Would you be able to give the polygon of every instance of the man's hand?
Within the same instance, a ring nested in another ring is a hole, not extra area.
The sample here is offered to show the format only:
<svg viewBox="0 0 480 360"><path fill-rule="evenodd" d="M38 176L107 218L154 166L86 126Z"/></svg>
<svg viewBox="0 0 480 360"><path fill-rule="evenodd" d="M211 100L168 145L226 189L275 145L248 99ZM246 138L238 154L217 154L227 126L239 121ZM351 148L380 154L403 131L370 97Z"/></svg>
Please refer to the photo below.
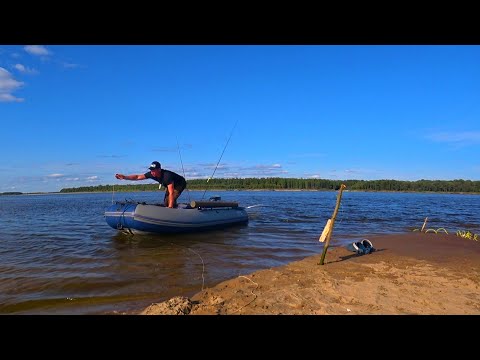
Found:
<svg viewBox="0 0 480 360"><path fill-rule="evenodd" d="M115 177L118 179L125 179L125 176L122 174L115 174Z"/></svg>

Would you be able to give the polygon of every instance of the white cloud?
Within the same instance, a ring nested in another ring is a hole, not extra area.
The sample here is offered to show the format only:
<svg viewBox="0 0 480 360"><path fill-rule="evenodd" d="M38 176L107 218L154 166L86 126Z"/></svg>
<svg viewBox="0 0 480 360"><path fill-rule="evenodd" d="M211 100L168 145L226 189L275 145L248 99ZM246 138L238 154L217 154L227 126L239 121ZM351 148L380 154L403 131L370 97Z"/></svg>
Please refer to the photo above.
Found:
<svg viewBox="0 0 480 360"><path fill-rule="evenodd" d="M51 54L52 53L43 46L39 45L28 45L24 47L24 49L27 53L38 56L47 56Z"/></svg>
<svg viewBox="0 0 480 360"><path fill-rule="evenodd" d="M216 172L214 178L247 177L277 177L289 174L289 171L284 169L281 164L271 164L267 165L263 164L254 165L246 167L227 164L221 164L216 168ZM215 168L216 164L207 164L203 163L198 165L203 169L200 170L196 168L186 168L185 171L187 179L198 178L207 178L213 175L210 173L206 173L205 169Z"/></svg>
<svg viewBox="0 0 480 360"><path fill-rule="evenodd" d="M38 72L35 69L26 67L22 64L15 64L14 67L17 70L22 73L29 74L35 74Z"/></svg>
<svg viewBox="0 0 480 360"><path fill-rule="evenodd" d="M426 136L426 138L436 142L459 143L473 143L480 142L480 131L466 131L462 132L439 132L430 134Z"/></svg>
<svg viewBox="0 0 480 360"><path fill-rule="evenodd" d="M21 64L16 64L15 63L14 68L21 72L25 72L26 70L25 66Z"/></svg>
<svg viewBox="0 0 480 360"><path fill-rule="evenodd" d="M278 164L267 165L259 164L260 165L255 165L251 167L243 167L238 170L244 177L274 177L290 173L286 170L282 169L282 165Z"/></svg>
<svg viewBox="0 0 480 360"><path fill-rule="evenodd" d="M98 176L91 176L86 178L88 179L86 180L91 181L98 180Z"/></svg>
<svg viewBox="0 0 480 360"><path fill-rule="evenodd" d="M22 102L25 100L22 98L18 98L10 94L6 94L0 93L0 102Z"/></svg>
<svg viewBox="0 0 480 360"><path fill-rule="evenodd" d="M60 178L66 176L63 174L55 173L53 174L47 175L47 177L54 178Z"/></svg>
<svg viewBox="0 0 480 360"><path fill-rule="evenodd" d="M222 169L228 169L229 167L228 165L224 164L218 164L218 165L214 163L203 163L198 165L202 166L201 167L209 169L215 169L213 168Z"/></svg>
<svg viewBox="0 0 480 360"><path fill-rule="evenodd" d="M23 98L18 98L11 94L25 83L15 80L12 74L5 69L0 66L0 102L20 102L24 100Z"/></svg>
<svg viewBox="0 0 480 360"><path fill-rule="evenodd" d="M73 63L71 63L63 62L62 64L64 68L66 68L71 69L80 67L81 65Z"/></svg>
<svg viewBox="0 0 480 360"><path fill-rule="evenodd" d="M152 151L157 152L176 152L179 150L176 148L172 147L168 148L170 147L160 147L156 148L153 148Z"/></svg>
<svg viewBox="0 0 480 360"><path fill-rule="evenodd" d="M261 164L251 167L245 167L246 170L261 170L259 171L268 170L275 170L282 167L280 164L266 165Z"/></svg>

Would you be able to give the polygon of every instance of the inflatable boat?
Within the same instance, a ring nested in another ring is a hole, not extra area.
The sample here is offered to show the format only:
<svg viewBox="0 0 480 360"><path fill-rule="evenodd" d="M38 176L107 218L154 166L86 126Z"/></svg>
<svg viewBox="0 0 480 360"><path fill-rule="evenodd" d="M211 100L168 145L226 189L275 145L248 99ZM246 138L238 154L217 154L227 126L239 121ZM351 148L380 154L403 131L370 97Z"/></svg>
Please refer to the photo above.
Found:
<svg viewBox="0 0 480 360"><path fill-rule="evenodd" d="M142 233L170 233L191 232L209 230L222 228L233 225L248 223L248 215L244 207L239 207L237 202L232 202L220 201L218 196L207 201L193 201L189 204L178 204L178 208L170 208L166 207L162 204L147 204L144 202L137 202L127 201L114 203L105 210L105 218L108 225L115 229L129 234Z"/></svg>

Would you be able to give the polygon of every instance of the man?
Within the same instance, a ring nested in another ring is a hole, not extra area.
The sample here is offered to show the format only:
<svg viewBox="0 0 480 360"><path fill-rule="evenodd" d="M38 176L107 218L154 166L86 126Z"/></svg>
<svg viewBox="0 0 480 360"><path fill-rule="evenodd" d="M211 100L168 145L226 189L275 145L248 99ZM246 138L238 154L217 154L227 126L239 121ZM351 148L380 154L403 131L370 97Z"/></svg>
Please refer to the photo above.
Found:
<svg viewBox="0 0 480 360"><path fill-rule="evenodd" d="M165 169L161 169L161 164L157 161L153 161L149 167L150 171L144 174L133 174L131 175L115 174L115 178L123 180L139 180L152 179L158 182L162 185L166 187L164 202L165 206L171 208L177 207L177 199L186 187L186 182L185 178L174 172Z"/></svg>

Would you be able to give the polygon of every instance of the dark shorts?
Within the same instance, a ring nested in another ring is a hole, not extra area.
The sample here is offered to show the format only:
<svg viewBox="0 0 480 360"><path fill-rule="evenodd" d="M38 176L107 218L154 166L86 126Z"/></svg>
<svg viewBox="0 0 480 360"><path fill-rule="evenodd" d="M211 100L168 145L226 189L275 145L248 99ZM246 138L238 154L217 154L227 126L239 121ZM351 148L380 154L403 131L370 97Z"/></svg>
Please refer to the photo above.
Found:
<svg viewBox="0 0 480 360"><path fill-rule="evenodd" d="M178 197L179 197L186 187L186 183L174 188L173 194L174 200L174 205L175 209L178 205L177 202ZM169 191L167 187L165 191L164 202L164 204L167 208L168 206L169 194Z"/></svg>

